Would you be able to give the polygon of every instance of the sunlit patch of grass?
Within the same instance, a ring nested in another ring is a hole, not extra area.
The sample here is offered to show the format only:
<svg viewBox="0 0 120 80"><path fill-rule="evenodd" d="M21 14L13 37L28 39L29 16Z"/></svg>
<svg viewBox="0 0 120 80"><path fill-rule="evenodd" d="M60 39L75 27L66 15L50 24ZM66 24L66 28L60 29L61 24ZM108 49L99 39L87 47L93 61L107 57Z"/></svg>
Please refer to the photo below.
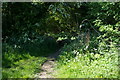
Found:
<svg viewBox="0 0 120 80"><path fill-rule="evenodd" d="M17 44L19 45L15 44L19 42L14 43L13 41L14 44L10 43L3 43L2 46L3 48L2 52L3 50L2 57L2 66L3 68L2 73L2 77L5 78L34 78L34 74L35 74L39 71L40 73L41 65L46 60L46 56L50 56L49 55L57 50L57 45L55 39L54 41L48 38L42 39L43 38L41 38L36 41L35 40L32 42L27 42L23 44ZM43 40L43 43L42 41ZM19 46L21 47L18 47Z"/></svg>
<svg viewBox="0 0 120 80"><path fill-rule="evenodd" d="M40 71L41 64L47 59L44 57L36 57L32 56L28 59L23 59L16 62L14 62L14 66L13 66L10 68L3 68L2 74L3 76L3 78L33 78L35 73L37 73L37 71Z"/></svg>

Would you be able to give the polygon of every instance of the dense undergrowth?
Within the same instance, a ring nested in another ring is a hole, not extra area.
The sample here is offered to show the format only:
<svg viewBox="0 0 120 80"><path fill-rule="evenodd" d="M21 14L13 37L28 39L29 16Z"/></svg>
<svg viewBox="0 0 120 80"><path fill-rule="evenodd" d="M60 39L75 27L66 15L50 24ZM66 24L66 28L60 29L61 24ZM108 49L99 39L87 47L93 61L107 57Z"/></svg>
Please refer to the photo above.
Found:
<svg viewBox="0 0 120 80"><path fill-rule="evenodd" d="M90 43L87 49L85 46L85 43L83 44L82 40L79 39L75 41L68 45L66 45L62 48L60 58L57 60L58 66L55 68L56 72L54 75L55 77L60 78L120 78L119 68L118 65L119 65L118 60L119 57L118 56L118 47L115 46L114 42L111 42L111 44L107 46L107 44L102 40L100 41L100 38L96 37L96 39L92 36ZM99 43L96 42L98 42L99 40Z"/></svg>
<svg viewBox="0 0 120 80"><path fill-rule="evenodd" d="M46 37L39 37L39 39L37 40L33 40L33 42L28 41L23 44L22 44L17 41L18 39L14 38L15 39L16 39L16 43L15 41L12 41L13 39L13 37L11 41L10 41L6 43L3 43L3 47L2 62L2 66L3 68L2 73L2 77L5 78L33 78L35 73L40 72L40 68L44 61L48 58L45 57L48 56L52 53L54 53L57 49L57 45L55 41L50 38ZM20 38L19 40L21 40Z"/></svg>

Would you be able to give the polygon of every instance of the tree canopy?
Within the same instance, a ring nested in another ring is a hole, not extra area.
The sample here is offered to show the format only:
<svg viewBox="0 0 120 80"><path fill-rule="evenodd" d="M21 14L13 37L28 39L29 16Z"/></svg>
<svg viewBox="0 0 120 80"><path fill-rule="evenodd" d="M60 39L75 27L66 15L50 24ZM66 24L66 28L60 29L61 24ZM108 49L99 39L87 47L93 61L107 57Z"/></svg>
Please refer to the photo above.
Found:
<svg viewBox="0 0 120 80"><path fill-rule="evenodd" d="M112 2L104 3L93 2L89 3L84 2L72 3L50 3L49 2L43 3L45 2L35 3L37 2L23 3L12 2L8 3L3 3L3 9L2 13L3 23L3 37L7 36L8 37L15 35L22 35L26 34L30 36L37 34L43 35L46 34L46 35L50 34L54 34L69 33L69 34L76 33L78 30L79 26L84 19L88 19L91 23L91 24L96 25L102 24L107 25L115 25L119 24L119 20L120 18L119 13L120 3L110 3ZM97 29L102 26L98 26L94 28L98 28ZM119 27L114 26L113 29L117 28Z"/></svg>

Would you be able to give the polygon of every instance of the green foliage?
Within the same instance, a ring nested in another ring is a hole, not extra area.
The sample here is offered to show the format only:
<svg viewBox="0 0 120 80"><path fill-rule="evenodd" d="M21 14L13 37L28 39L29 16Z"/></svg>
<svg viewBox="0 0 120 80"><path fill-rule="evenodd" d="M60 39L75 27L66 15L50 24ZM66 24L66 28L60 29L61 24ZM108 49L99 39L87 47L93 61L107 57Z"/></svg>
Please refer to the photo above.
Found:
<svg viewBox="0 0 120 80"><path fill-rule="evenodd" d="M54 38L47 36L38 36L34 39L30 39L26 34L26 36L22 36L18 37L16 36L9 38L10 39L6 41L8 42L4 44L3 42L3 48L4 46L3 51L4 52L8 50L6 49L9 48L11 49L7 49L10 50L11 52L15 52L13 51L18 50L20 53L25 51L26 52L32 55L37 56L42 56L40 55L48 56L48 53L52 53L58 48L57 45L56 40ZM35 50L32 50L33 49Z"/></svg>
<svg viewBox="0 0 120 80"><path fill-rule="evenodd" d="M58 64L55 70L56 70L56 73L54 75L59 78L116 78L120 77L118 71L119 69L118 64L119 66L118 61L118 50L113 44L109 51L105 48L104 50L107 50L107 51L105 51L101 50L101 52L97 51L101 54L95 53L95 54L91 51L88 49L84 50L84 47L79 47L84 45L80 45L80 42L79 44L77 40L76 42L73 43L75 44L69 45L68 45L62 49L62 51L59 59L58 60ZM103 46L99 46L99 47L104 48ZM77 48L76 46L77 44ZM92 48L94 48L93 46Z"/></svg>
<svg viewBox="0 0 120 80"><path fill-rule="evenodd" d="M3 7L2 7L3 9L2 14L3 12L2 16L3 20L3 35L4 39L6 36L9 37L14 36L14 34L17 34L17 36L21 35L21 33L25 32L30 35L31 31L33 31L37 33L39 33L38 31L42 29L43 31L45 30L41 28L44 26L39 25L35 25L38 23L42 21L43 15L44 17L47 13L46 10L47 12L47 7L48 3L42 4L35 4L31 2L32 3L15 3L9 2L11 3L3 3Z"/></svg>
<svg viewBox="0 0 120 80"><path fill-rule="evenodd" d="M105 25L101 23L103 22L99 21L98 23L98 21L94 24L100 27L99 29L100 31L106 33L101 37L107 40L105 41L108 41L118 43L119 42L119 38L118 38L120 34L119 27L120 25L118 21L115 25Z"/></svg>
<svg viewBox="0 0 120 80"><path fill-rule="evenodd" d="M94 54L96 55L92 54L89 53L85 55L80 55L76 57L74 57L76 58L68 61L70 62L65 65L59 65L59 68L55 70L57 71L55 76L59 78L118 78L119 74L118 73L119 68L118 67L118 55L116 54L106 54L105 57L101 56L99 55L101 54ZM93 58L95 58L95 60L91 60L91 56Z"/></svg>

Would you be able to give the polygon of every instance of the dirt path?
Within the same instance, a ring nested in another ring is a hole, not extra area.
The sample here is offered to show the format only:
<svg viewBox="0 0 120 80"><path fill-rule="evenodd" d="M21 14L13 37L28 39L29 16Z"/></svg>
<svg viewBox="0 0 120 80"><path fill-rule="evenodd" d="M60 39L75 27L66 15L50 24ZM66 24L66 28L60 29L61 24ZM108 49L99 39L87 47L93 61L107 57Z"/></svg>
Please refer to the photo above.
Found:
<svg viewBox="0 0 120 80"><path fill-rule="evenodd" d="M42 65L42 69L41 67L42 71L41 72L36 74L35 77L38 78L53 78L55 77L50 74L54 73L54 69L53 69L56 65L56 61L55 61L58 56L59 56L61 49L58 50L58 51L53 54L52 54L48 57L48 61L47 59Z"/></svg>

